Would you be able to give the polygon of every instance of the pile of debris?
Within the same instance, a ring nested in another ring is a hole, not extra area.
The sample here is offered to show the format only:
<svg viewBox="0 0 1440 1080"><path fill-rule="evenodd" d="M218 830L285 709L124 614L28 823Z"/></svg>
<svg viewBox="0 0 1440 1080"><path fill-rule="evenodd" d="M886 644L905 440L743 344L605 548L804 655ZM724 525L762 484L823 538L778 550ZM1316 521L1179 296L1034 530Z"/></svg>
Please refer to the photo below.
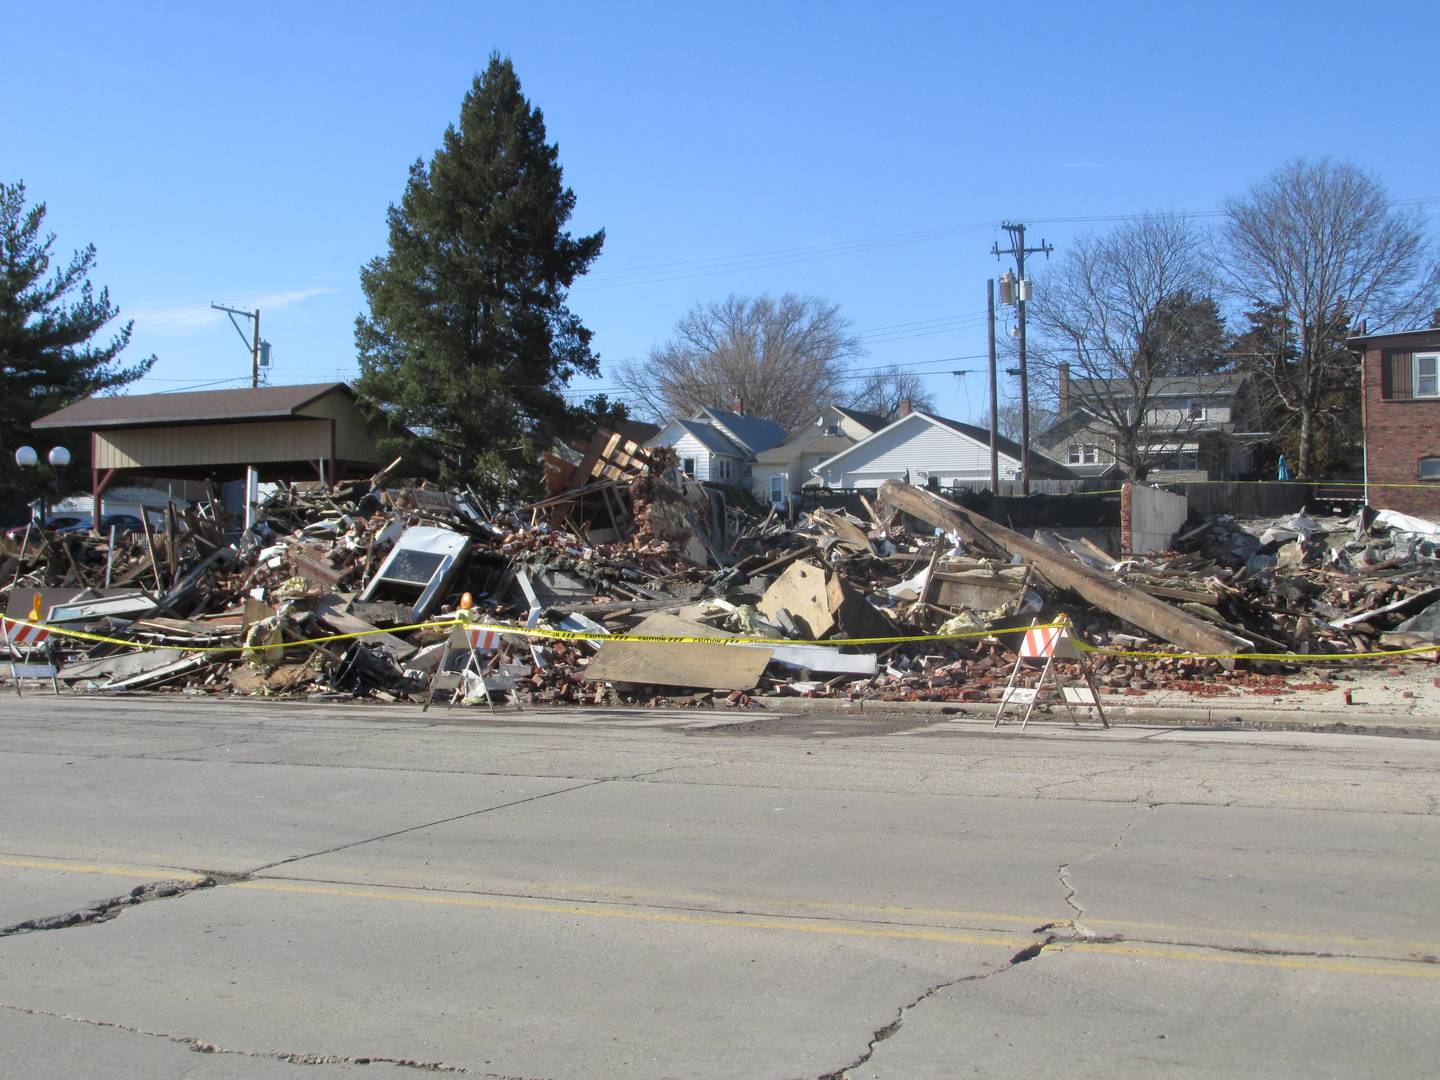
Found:
<svg viewBox="0 0 1440 1080"><path fill-rule="evenodd" d="M885 483L874 501L857 495L789 514L682 475L669 451L648 451L618 432L601 432L593 441L546 455L546 498L525 505L489 506L472 491L446 491L381 474L330 488L279 485L260 509L258 524L240 534L212 496L134 534L99 537L29 533L6 549L0 569L9 620L44 622L62 683L92 693L167 687L189 693L428 702L437 691L463 700L550 704L753 704L764 695L952 701L994 701L1014 668L1019 629L1067 612L1083 640L1101 648L1090 664L1101 686L1119 695L1172 686L1198 693L1281 690L1305 657L1440 643L1440 525L1386 511L1333 522L1300 515L1259 526L1221 516L1182 528L1169 552L1120 559L1090 541L1043 529L1028 536L909 484Z"/></svg>

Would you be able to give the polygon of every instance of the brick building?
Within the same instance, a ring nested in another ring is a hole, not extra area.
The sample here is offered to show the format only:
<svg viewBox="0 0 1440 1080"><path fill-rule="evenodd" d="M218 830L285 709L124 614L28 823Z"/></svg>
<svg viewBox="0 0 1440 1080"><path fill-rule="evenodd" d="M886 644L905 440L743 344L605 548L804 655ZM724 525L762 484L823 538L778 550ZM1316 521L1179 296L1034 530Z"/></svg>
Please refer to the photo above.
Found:
<svg viewBox="0 0 1440 1080"><path fill-rule="evenodd" d="M1362 383L1362 406L1369 504L1378 508L1386 508L1440 521L1440 329L1356 336L1347 342L1356 352L1363 352Z"/></svg>

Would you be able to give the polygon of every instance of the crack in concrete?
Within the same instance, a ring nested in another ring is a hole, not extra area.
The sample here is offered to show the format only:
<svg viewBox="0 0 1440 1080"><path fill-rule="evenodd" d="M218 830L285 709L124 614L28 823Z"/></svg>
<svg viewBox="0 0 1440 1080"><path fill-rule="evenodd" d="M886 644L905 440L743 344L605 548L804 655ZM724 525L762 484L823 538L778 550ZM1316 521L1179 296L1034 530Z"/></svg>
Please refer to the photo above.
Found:
<svg viewBox="0 0 1440 1080"><path fill-rule="evenodd" d="M1081 783L1087 783L1104 776L1128 775L1143 767L1152 766L1152 759L1144 759L1123 768L1108 768L1092 771L1083 775L1040 785L1035 788L1035 799L1044 798L1041 793L1056 788Z"/></svg>
<svg viewBox="0 0 1440 1080"><path fill-rule="evenodd" d="M172 879L146 883L135 887L126 893L98 901L87 907L63 913L31 919L0 929L0 938L24 933L63 929L80 925L91 925L105 922L117 917L124 909L154 900L182 896L197 890L211 888L241 879L243 875L208 874L198 880Z"/></svg>
<svg viewBox="0 0 1440 1080"><path fill-rule="evenodd" d="M253 874L302 861L343 851L439 826L469 819L503 810L618 781L642 781L663 772L685 769L713 767L713 762L703 767L689 764L668 766L636 773L605 777L543 793L415 825L317 851L305 853L273 861L251 869L248 873Z"/></svg>
<svg viewBox="0 0 1440 1080"><path fill-rule="evenodd" d="M1 1002L0 1007L23 1015L61 1020L165 1040L199 1053L229 1055L276 1061L299 1066L336 1064L385 1065L435 1073L472 1075L488 1080L546 1080L484 1071L477 1072L463 1066L378 1055L342 1055L273 1051L251 1051L222 1047L195 1037L157 1032L112 1021L100 1020L20 1006Z"/></svg>
<svg viewBox="0 0 1440 1080"><path fill-rule="evenodd" d="M1087 908L1078 900L1077 890L1069 877L1069 872L1072 867L1094 860L1119 849L1144 815L1139 815L1127 821L1114 841L1105 848L1073 861L1060 864L1057 868L1057 876L1065 892L1064 901L1073 913L1068 924L1079 940L1095 940L1102 937L1082 923ZM1158 804L1149 802L1145 806L1145 815L1152 813ZM1103 940L1112 940L1109 936Z"/></svg>
<svg viewBox="0 0 1440 1080"><path fill-rule="evenodd" d="M951 987L970 982L978 982L1009 971L1041 955L1058 937L1054 934L1048 934L1045 938L1018 951L1003 964L990 971L948 980L932 986L910 1002L900 1007L894 1020L874 1031L863 1053L853 1061L836 1070L822 1074L817 1080L846 1080L851 1071L862 1066L870 1060L880 1043L890 1039L902 1028L906 1015L934 995Z"/></svg>

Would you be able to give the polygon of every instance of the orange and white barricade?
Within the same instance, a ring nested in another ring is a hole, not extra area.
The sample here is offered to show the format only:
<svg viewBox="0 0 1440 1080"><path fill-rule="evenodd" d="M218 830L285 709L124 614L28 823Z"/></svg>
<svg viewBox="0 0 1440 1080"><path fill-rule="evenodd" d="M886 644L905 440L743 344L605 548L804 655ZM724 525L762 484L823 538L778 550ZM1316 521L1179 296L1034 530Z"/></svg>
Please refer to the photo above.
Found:
<svg viewBox="0 0 1440 1080"><path fill-rule="evenodd" d="M25 678L50 679L54 692L59 695L58 666L55 662L50 630L36 618L26 621L0 615L0 641L3 645L17 694L21 694L21 680ZM37 662L37 655L43 659Z"/></svg>
<svg viewBox="0 0 1440 1080"><path fill-rule="evenodd" d="M994 726L998 727L1010 706L1026 706L1021 723L1022 731L1047 690L1047 682L1051 683L1060 703L1065 704L1073 723L1080 723L1074 707L1093 707L1103 726L1109 728L1101 703L1098 690L1084 652L1078 647L1068 617L1062 614L1056 618L1054 625L1041 626L1032 621L1032 626L1024 631L1016 662L995 718ZM1021 670L1028 663L1033 665L1044 662L1039 679L1034 687L1017 686ZM1066 685L1056 664L1057 660L1074 665L1084 682L1084 686Z"/></svg>
<svg viewBox="0 0 1440 1080"><path fill-rule="evenodd" d="M452 690L450 704L473 689L483 696L493 712L495 692L509 692L515 685L515 672L504 661L504 646L501 630L461 625L452 630L432 676L423 711L428 709L437 690Z"/></svg>

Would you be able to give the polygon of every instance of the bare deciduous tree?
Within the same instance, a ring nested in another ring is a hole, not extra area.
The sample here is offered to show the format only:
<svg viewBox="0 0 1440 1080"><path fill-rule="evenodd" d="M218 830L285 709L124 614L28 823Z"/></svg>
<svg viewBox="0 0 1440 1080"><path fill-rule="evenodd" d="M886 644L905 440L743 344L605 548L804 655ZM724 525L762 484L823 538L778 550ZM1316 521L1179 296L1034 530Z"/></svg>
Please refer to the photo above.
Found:
<svg viewBox="0 0 1440 1080"><path fill-rule="evenodd" d="M922 375L895 364L858 376L858 383L853 383L848 407L873 413L888 419L896 414L902 401L909 401L912 410L934 412L937 406L936 396L925 386Z"/></svg>
<svg viewBox="0 0 1440 1080"><path fill-rule="evenodd" d="M1222 259L1231 290L1254 309L1276 311L1292 336L1286 351L1244 358L1245 366L1257 375L1275 406L1298 427L1297 477L1310 476L1321 425L1337 411L1327 406L1352 373L1356 363L1343 346L1344 329L1354 320L1365 318L1371 331L1420 325L1440 297L1440 265L1428 248L1424 220L1418 208L1394 208L1379 180L1352 164L1298 159L1282 167L1226 207Z"/></svg>
<svg viewBox="0 0 1440 1080"><path fill-rule="evenodd" d="M1063 362L1070 376L1069 407L1085 409L1112 444L1116 460L1127 475L1139 478L1166 447L1187 435L1195 424L1183 410L1157 409L1156 397L1171 377L1215 370L1224 343L1218 307L1210 297L1212 278L1199 236L1184 217L1160 212L1129 221L1106 233L1081 236L1053 272L1038 280L1027 312L1035 335L1030 356L1032 387L1038 382L1042 395L1058 401Z"/></svg>
<svg viewBox="0 0 1440 1080"><path fill-rule="evenodd" d="M998 435L1019 443L1022 431L1022 418L1019 398L1013 394L999 399L997 431ZM1039 405L1032 401L1030 411L1030 421L1034 432L1042 431L1055 422L1058 416L1052 409ZM990 412L987 405L976 421L976 425L988 431L990 423Z"/></svg>
<svg viewBox="0 0 1440 1080"><path fill-rule="evenodd" d="M817 298L787 293L777 298L730 296L721 302L697 305L678 321L672 339L652 349L645 361L629 360L619 367L616 378L650 415L661 418L689 414L704 404L726 408L739 399L747 413L767 418L788 430L833 401L846 400L843 381L847 362L862 353L858 339L836 305Z"/></svg>

